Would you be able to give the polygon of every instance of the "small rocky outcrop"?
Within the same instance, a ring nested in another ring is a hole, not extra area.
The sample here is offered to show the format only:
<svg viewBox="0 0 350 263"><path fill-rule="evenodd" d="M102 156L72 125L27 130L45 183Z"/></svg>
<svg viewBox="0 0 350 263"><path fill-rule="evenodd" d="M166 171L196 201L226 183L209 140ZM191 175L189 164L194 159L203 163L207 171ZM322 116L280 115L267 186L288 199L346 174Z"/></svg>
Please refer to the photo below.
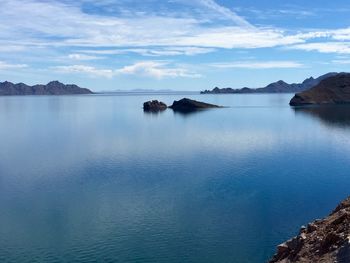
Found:
<svg viewBox="0 0 350 263"><path fill-rule="evenodd" d="M143 107L144 111L152 112L156 112L165 110L167 109L167 105L164 103L160 101L156 100L151 100L153 101L148 101L143 104Z"/></svg>
<svg viewBox="0 0 350 263"><path fill-rule="evenodd" d="M321 220L317 220L301 228L299 235L285 242L277 247L277 252L269 263L286 263L299 262L303 263L310 262L336 262L341 263L350 262L350 197L344 201L327 217Z"/></svg>
<svg viewBox="0 0 350 263"><path fill-rule="evenodd" d="M327 78L323 80L316 86L310 89L295 95L290 102L291 106L317 105L338 104L350 104L350 73L341 73Z"/></svg>
<svg viewBox="0 0 350 263"><path fill-rule="evenodd" d="M205 109L214 108L219 108L221 107L213 104L212 104L201 102L195 100L187 99L189 98L184 98L178 101L174 101L172 105L169 108L173 109L175 111L184 112L188 112Z"/></svg>

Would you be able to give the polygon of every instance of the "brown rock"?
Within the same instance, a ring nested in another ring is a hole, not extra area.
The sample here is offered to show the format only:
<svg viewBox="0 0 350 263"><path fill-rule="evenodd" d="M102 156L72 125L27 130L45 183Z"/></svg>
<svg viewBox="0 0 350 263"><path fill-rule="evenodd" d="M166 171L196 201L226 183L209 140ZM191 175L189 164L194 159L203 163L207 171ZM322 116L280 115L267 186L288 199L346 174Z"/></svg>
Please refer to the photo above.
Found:
<svg viewBox="0 0 350 263"><path fill-rule="evenodd" d="M167 105L164 103L157 100L152 100L154 101L148 101L143 104L143 107L144 111L150 111L154 112L158 111L162 111L166 109L167 109Z"/></svg>
<svg viewBox="0 0 350 263"><path fill-rule="evenodd" d="M317 220L307 225L306 229L302 228L299 235L282 244L277 247L277 252L271 260L270 262L286 263L299 262L333 262L350 263L350 198L350 197L342 202L329 216L322 220Z"/></svg>

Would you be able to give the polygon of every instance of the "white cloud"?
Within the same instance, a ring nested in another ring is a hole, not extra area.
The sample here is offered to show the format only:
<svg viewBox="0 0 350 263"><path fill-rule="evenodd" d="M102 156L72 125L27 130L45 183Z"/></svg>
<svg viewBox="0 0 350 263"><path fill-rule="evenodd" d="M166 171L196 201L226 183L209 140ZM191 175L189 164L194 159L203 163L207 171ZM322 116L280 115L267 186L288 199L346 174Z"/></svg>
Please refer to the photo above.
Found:
<svg viewBox="0 0 350 263"><path fill-rule="evenodd" d="M228 8L227 8L216 3L215 1L211 0L197 0L200 4L205 6L211 9L236 23L238 25L242 27L244 27L253 28L253 27L250 23L240 16Z"/></svg>
<svg viewBox="0 0 350 263"><path fill-rule="evenodd" d="M211 19L204 20L203 16L199 17L194 14L185 16L178 12L160 12L148 13L134 12L131 17L132 10L128 10L116 16L106 16L84 13L81 8L81 1L73 2L66 1L10 0L1 0L0 5L0 45L10 47L20 42L22 48L26 46L53 49L61 47L85 47L89 48L98 47L117 50L112 54L119 54L125 52L133 52L145 56L168 56L201 54L214 51L220 48L235 49L263 48L301 44L313 44L305 42L311 39L322 38L337 40L350 40L350 28L334 30L318 30L301 33L288 33L283 30L271 27L254 26L235 12L223 6L212 0L195 0L191 1L179 0L172 0L187 5L196 5L196 9L203 9ZM120 5L124 2L104 1L98 4L103 6ZM223 18L232 22L229 24L216 21ZM215 14L213 22L210 12ZM173 48L175 43L177 48Z"/></svg>
<svg viewBox="0 0 350 263"><path fill-rule="evenodd" d="M248 49L282 47L289 49L327 53L350 54L350 42L343 42L350 40L350 28L334 30L311 30L300 32L286 31L278 28L253 25L228 7L222 6L213 0L173 0L166 3L175 1L202 11L184 14L179 11L170 10L149 12L137 12L129 9L116 15L112 12L105 16L95 13L87 13L82 8L81 1L93 3L107 7L112 4L122 6L125 1L113 1L109 0L97 1L88 0L72 1L65 0L59 1L25 0L0 0L0 51L28 51L23 55L29 60L38 62L42 58L43 62L48 64L48 60L58 66L52 68L59 72L85 74L91 76L112 78L122 74L146 76L158 79L182 77L193 78L200 77L199 73L193 72L186 67L159 61L143 61L117 69L111 69L111 60L114 55L127 54L131 53L146 57L191 56L209 53L224 49ZM219 68L244 68L248 69L287 68L299 68L304 66L300 63L291 61L269 61L265 62L253 61L240 61L232 63L218 63L212 66ZM101 66L91 65L80 65L81 61L91 61L104 58L101 62ZM77 65L59 65L64 57L76 62L70 62ZM9 68L8 64L0 63L0 69ZM19 67L26 65L11 65Z"/></svg>
<svg viewBox="0 0 350 263"><path fill-rule="evenodd" d="M350 40L350 27L348 28L340 29L332 31L332 35L333 39L338 40L346 41Z"/></svg>
<svg viewBox="0 0 350 263"><path fill-rule="evenodd" d="M295 49L307 51L316 51L322 53L331 53L346 54L350 54L350 42L318 42L316 43L307 43L295 45L288 47L290 49Z"/></svg>
<svg viewBox="0 0 350 263"><path fill-rule="evenodd" d="M218 63L210 64L210 66L218 68L233 68L254 69L264 69L283 68L299 68L304 67L304 65L300 63L292 61L264 61L260 62L254 61L240 61L242 62L222 63Z"/></svg>
<svg viewBox="0 0 350 263"><path fill-rule="evenodd" d="M69 54L68 57L69 59L76 60L85 61L89 60L93 60L102 59L102 57L88 55L84 54L80 54L76 53L77 54Z"/></svg>
<svg viewBox="0 0 350 263"><path fill-rule="evenodd" d="M339 59L337 60L332 60L332 63L335 64L346 65L350 64L350 59L345 60L347 59Z"/></svg>
<svg viewBox="0 0 350 263"><path fill-rule="evenodd" d="M91 77L101 77L112 78L114 75L114 71L109 69L99 69L91 66L79 65L72 65L68 66L60 66L54 67L52 68L58 72L67 73L82 73L87 75Z"/></svg>
<svg viewBox="0 0 350 263"><path fill-rule="evenodd" d="M190 4L216 14L216 19L224 18L231 21L230 25L193 16L183 16L178 13L139 13L135 12L134 16L120 14L116 16L105 16L84 13L80 7L79 2L73 5L66 2L28 0L24 1L16 0L1 0L0 6L0 46L14 47L19 40L23 49L25 46L52 49L63 47L74 48L72 47L98 48L106 50L97 50L90 53L112 55L131 53L136 53L143 56L164 56L197 55L215 51L220 48L231 49L237 48L242 49L267 48L294 45L290 48L305 50L313 50L326 53L327 52L348 53L348 44L334 41L350 40L350 28L334 30L317 30L300 33L289 33L280 29L269 27L254 26L229 8L222 6L211 0L195 0L190 3L183 0L172 0L184 4ZM96 58L76 54L72 54L70 59L81 60L91 60ZM311 39L333 39L334 43L327 42L307 43Z"/></svg>
<svg viewBox="0 0 350 263"><path fill-rule="evenodd" d="M213 52L217 49L213 48L197 47L185 46L183 46L185 47L171 47L151 49L143 49L143 50L140 54L144 55L145 56L173 56L184 55L191 56L200 54L204 54L208 53ZM137 49L133 51L137 54Z"/></svg>
<svg viewBox="0 0 350 263"><path fill-rule="evenodd" d="M26 50L26 47L22 45L14 44L9 44L5 45L1 45L0 48L0 52L13 53L22 51Z"/></svg>
<svg viewBox="0 0 350 263"><path fill-rule="evenodd" d="M133 48L105 49L91 50L93 49L84 50L80 50L79 52L88 54L103 55L116 55L130 53L134 53L139 54L145 56L175 56L184 55L191 56L200 54L204 54L213 52L217 49L211 48L184 46L185 47L178 46L180 47L166 47L144 48Z"/></svg>
<svg viewBox="0 0 350 263"><path fill-rule="evenodd" d="M179 77L192 78L196 78L201 77L199 74L191 72L185 68L173 67L169 67L167 62L155 61L142 61L129 66L126 66L116 71L119 74L134 75L138 75L156 78L156 79L160 79L168 77L172 78Z"/></svg>
<svg viewBox="0 0 350 263"><path fill-rule="evenodd" d="M119 69L114 70L112 69L101 69L90 66L82 65L57 66L52 68L55 70L62 73L78 73L87 75L90 77L100 77L111 78L120 75L134 75L144 77L148 77L157 79L182 77L183 78L196 78L201 77L201 75L190 71L188 69L169 65L169 62L159 61L142 61L131 65L125 66Z"/></svg>
<svg viewBox="0 0 350 263"><path fill-rule="evenodd" d="M211 47L231 49L238 48L243 49L264 48L288 45L293 44L302 43L305 41L298 37L292 35L290 36L285 36L283 30L267 29L269 28L261 29L253 29L247 30L243 28L233 27L225 27L221 28L208 28L202 31L194 32L191 36L187 36L177 40L177 43L185 46L190 45L206 47Z"/></svg>
<svg viewBox="0 0 350 263"><path fill-rule="evenodd" d="M0 61L0 70L16 69L26 68L28 66L25 64L12 64L2 61Z"/></svg>
<svg viewBox="0 0 350 263"><path fill-rule="evenodd" d="M275 9L267 8L259 9L248 7L249 8L235 7L234 10L235 10L246 13L247 15L247 12L250 17L252 16L256 19L264 20L271 19L284 19L289 16L289 17L298 18L298 19L303 18L315 16L320 13L316 10L312 9L302 9L297 7L293 7L288 9Z"/></svg>
<svg viewBox="0 0 350 263"><path fill-rule="evenodd" d="M135 47L173 47L175 42L176 46L204 48L248 48L271 47L305 42L302 38L287 34L282 30L271 28L253 27L245 20L227 8L221 6L210 0L198 0L201 6L223 15L233 21L230 26L212 21L203 21L195 17L182 17L178 14L136 14L132 17L124 16L115 17L111 16L103 16L84 13L79 7L57 2L28 0L24 1L14 0L1 0L0 5L0 39L4 39L0 43L21 41L30 45L51 48L65 46L72 47L76 46L85 47L112 47L116 48ZM193 52L179 52L179 54L193 54Z"/></svg>

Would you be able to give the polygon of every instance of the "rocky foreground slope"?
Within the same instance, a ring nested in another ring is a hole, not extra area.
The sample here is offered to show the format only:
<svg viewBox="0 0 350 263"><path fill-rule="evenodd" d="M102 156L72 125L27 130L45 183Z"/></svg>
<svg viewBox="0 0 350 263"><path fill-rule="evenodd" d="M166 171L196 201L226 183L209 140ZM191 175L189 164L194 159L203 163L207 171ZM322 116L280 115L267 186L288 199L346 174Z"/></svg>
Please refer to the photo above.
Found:
<svg viewBox="0 0 350 263"><path fill-rule="evenodd" d="M318 105L325 104L350 104L350 73L341 73L330 77L323 80L316 86L304 92L298 93L294 96L290 102L290 106Z"/></svg>
<svg viewBox="0 0 350 263"><path fill-rule="evenodd" d="M6 81L4 82L0 82L0 96L21 95L59 95L82 94L93 94L90 90L85 88L81 88L76 85L66 85L57 81L52 81L45 85L37 85L31 86L21 83L16 84Z"/></svg>
<svg viewBox="0 0 350 263"><path fill-rule="evenodd" d="M330 262L346 263L350 263L350 197L345 200L327 217L321 220L317 220L301 228L299 235L278 246L276 254L269 263L287 263L298 262L303 263L310 262L317 262L332 263Z"/></svg>

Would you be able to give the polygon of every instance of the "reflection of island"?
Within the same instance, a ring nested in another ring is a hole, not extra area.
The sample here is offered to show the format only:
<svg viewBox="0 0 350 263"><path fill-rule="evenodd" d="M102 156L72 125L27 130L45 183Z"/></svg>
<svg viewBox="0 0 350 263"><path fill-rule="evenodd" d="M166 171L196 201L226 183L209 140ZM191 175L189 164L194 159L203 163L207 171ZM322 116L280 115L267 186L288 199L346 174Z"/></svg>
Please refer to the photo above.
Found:
<svg viewBox="0 0 350 263"><path fill-rule="evenodd" d="M164 109L163 111L149 111L145 110L143 111L145 116L153 117L157 117L165 113Z"/></svg>
<svg viewBox="0 0 350 263"><path fill-rule="evenodd" d="M188 117L194 115L195 115L206 112L209 109L202 109L200 110L196 109L192 109L194 110L178 111L173 111L174 116L175 115L178 115L184 117Z"/></svg>
<svg viewBox="0 0 350 263"><path fill-rule="evenodd" d="M350 105L335 105L333 106L318 106L298 107L294 108L295 113L298 114L302 114L309 115L320 120L326 124L333 126L350 126Z"/></svg>

